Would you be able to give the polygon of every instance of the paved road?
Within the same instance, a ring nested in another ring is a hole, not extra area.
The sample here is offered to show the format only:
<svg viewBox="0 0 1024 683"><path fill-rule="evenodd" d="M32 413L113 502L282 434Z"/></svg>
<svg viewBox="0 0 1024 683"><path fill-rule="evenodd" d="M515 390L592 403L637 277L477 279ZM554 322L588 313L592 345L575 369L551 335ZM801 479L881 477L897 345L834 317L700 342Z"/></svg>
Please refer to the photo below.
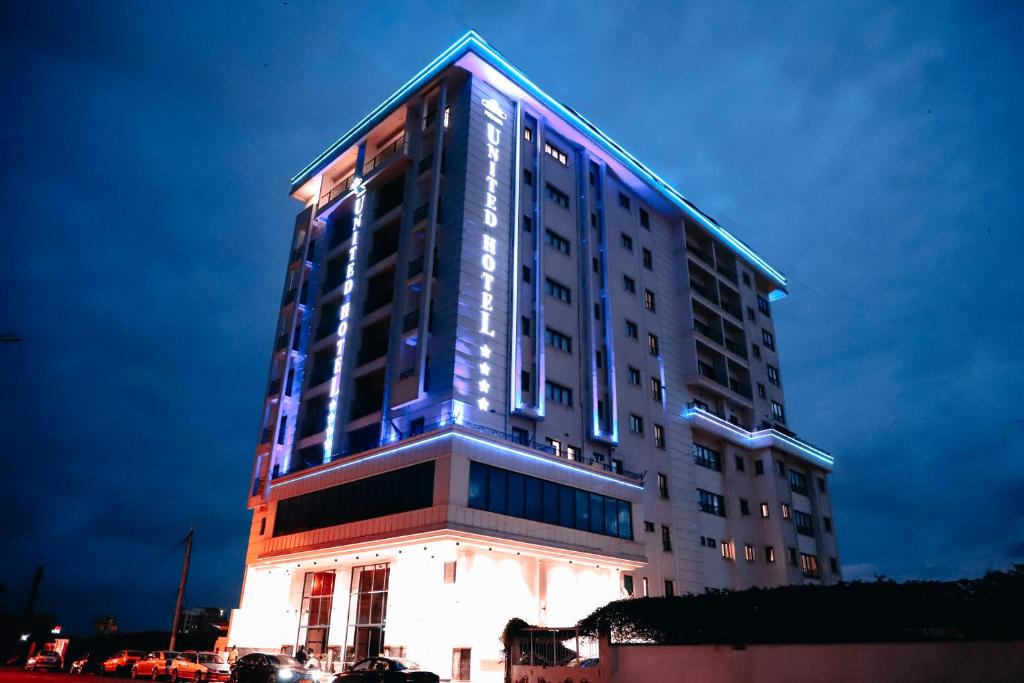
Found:
<svg viewBox="0 0 1024 683"><path fill-rule="evenodd" d="M36 671L25 671L19 668L5 667L0 667L0 683L77 683L85 681L92 682L101 680L94 676L71 676L65 673Z"/></svg>

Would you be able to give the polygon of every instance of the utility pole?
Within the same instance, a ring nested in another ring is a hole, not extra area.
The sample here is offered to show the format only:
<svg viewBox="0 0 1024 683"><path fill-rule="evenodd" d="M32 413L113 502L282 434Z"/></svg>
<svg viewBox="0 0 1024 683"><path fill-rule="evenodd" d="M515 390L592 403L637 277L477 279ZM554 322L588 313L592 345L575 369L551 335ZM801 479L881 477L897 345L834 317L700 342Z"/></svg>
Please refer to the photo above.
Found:
<svg viewBox="0 0 1024 683"><path fill-rule="evenodd" d="M35 571L29 596L22 617L24 625L28 625L34 611L35 602L37 598L40 584L43 577L43 565L39 565Z"/></svg>
<svg viewBox="0 0 1024 683"><path fill-rule="evenodd" d="M177 597L172 629L170 639L169 650L175 651L176 638L180 623L182 605L187 578L194 533L194 527L190 529L185 540L186 546L183 565Z"/></svg>

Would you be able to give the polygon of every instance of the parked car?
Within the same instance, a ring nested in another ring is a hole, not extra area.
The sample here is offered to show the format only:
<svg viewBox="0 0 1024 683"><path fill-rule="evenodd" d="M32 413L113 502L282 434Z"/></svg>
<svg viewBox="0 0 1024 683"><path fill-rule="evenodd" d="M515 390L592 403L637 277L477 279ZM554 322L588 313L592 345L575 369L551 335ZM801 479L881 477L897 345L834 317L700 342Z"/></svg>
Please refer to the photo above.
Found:
<svg viewBox="0 0 1024 683"><path fill-rule="evenodd" d="M150 678L153 680L157 680L161 677L169 675L171 662L177 657L179 653L175 651L152 651L133 665L130 676L132 679L143 678Z"/></svg>
<svg viewBox="0 0 1024 683"><path fill-rule="evenodd" d="M171 681L192 681L205 683L209 681L228 681L230 676L230 668L227 662L225 653L186 651L178 654L172 662L169 676Z"/></svg>
<svg viewBox="0 0 1024 683"><path fill-rule="evenodd" d="M92 655L88 652L84 652L69 665L69 674L83 674L90 673L97 674L101 673L104 660L102 657Z"/></svg>
<svg viewBox="0 0 1024 683"><path fill-rule="evenodd" d="M45 669L54 670L60 670L62 667L60 654L52 650L42 650L29 657L25 665L25 670L41 670Z"/></svg>
<svg viewBox="0 0 1024 683"><path fill-rule="evenodd" d="M145 656L145 652L136 650L120 650L102 663L101 675L107 675L122 676L127 674L135 663Z"/></svg>
<svg viewBox="0 0 1024 683"><path fill-rule="evenodd" d="M335 681L345 681L373 683L395 683L402 682L431 683L439 683L439 675L423 670L414 662L403 658L373 657L358 661L352 668L336 677Z"/></svg>
<svg viewBox="0 0 1024 683"><path fill-rule="evenodd" d="M230 680L234 683L268 683L268 681L295 683L307 683L316 680L314 676L316 672L305 669L302 664L290 656L282 654L261 653L257 652L242 656L236 661L232 670Z"/></svg>

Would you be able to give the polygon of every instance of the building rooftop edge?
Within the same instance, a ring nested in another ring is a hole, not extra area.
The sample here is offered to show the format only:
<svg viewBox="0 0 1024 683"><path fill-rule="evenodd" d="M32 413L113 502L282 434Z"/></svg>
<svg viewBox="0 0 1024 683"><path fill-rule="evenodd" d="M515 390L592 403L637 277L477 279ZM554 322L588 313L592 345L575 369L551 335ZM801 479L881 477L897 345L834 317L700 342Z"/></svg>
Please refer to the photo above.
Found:
<svg viewBox="0 0 1024 683"><path fill-rule="evenodd" d="M295 175L291 179L291 193L295 191L396 108L406 97L468 52L472 51L524 90L553 110L585 136L614 157L710 232L724 241L730 248L774 283L773 300L786 295L788 284L785 276L769 264L742 241L700 210L697 206L575 110L551 97L505 59L474 31L470 30L457 40Z"/></svg>

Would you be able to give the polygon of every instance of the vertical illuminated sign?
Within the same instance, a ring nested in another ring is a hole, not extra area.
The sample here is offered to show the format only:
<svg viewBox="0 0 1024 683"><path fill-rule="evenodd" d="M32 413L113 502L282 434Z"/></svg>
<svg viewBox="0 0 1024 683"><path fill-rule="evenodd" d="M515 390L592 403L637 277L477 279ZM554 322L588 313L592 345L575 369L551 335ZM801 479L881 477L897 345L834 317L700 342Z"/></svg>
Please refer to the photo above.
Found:
<svg viewBox="0 0 1024 683"><path fill-rule="evenodd" d="M481 411L489 411L490 403L489 396L491 388L490 382L491 370L490 361L492 350L489 340L496 336L491 317L494 307L494 288L497 259L498 241L495 235L498 224L497 192L499 184L498 177L498 168L502 130L507 117L495 98L482 98L481 103L487 120L486 125L487 170L484 180L483 232L480 258L482 291L480 300L479 331L480 337L477 389L478 393L477 406Z"/></svg>
<svg viewBox="0 0 1024 683"><path fill-rule="evenodd" d="M336 348L329 399L324 445L323 463L329 462L332 454L338 407L342 367L349 323L350 310L354 280L354 271L365 199L366 188L359 177L354 177L352 186L355 196L351 240L342 291L342 303L339 309Z"/></svg>

